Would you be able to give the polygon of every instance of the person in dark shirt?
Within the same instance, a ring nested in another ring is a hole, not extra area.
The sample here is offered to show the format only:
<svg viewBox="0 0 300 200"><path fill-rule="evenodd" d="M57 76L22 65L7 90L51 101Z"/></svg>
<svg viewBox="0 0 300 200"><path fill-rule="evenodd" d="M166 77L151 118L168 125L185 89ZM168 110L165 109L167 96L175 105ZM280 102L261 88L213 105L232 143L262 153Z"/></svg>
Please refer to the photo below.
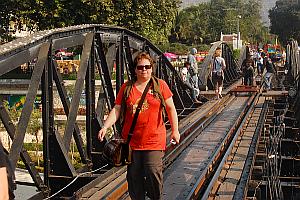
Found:
<svg viewBox="0 0 300 200"><path fill-rule="evenodd" d="M182 68L181 72L181 76L184 83L184 86L189 90L190 90L191 95L194 101L194 102L199 103L201 102L197 99L197 98L199 94L199 90L197 86L197 84L194 79L193 80L192 73L193 73L190 67L190 63L188 62L186 62L184 67Z"/></svg>
<svg viewBox="0 0 300 200"><path fill-rule="evenodd" d="M242 70L244 78L244 85L251 86L253 86L254 69L254 62L251 58L249 54L246 59L243 61L242 66Z"/></svg>
<svg viewBox="0 0 300 200"><path fill-rule="evenodd" d="M3 147L1 141L0 142L0 184L0 200L8 200L9 198L8 181L7 177L7 173L6 162Z"/></svg>
<svg viewBox="0 0 300 200"><path fill-rule="evenodd" d="M264 77L265 82L264 87L265 85L265 90L271 90L272 86L271 85L273 76L277 73L276 69L273 63L269 57L265 56L264 61L264 65L266 69L267 72L266 73Z"/></svg>

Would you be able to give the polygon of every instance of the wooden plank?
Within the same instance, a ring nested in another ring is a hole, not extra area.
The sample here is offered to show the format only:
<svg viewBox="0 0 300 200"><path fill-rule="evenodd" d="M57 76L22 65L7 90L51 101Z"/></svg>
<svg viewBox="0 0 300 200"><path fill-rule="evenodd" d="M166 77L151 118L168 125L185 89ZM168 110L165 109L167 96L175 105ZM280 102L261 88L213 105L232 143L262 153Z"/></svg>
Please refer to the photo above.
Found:
<svg viewBox="0 0 300 200"><path fill-rule="evenodd" d="M242 109L248 98L246 97L239 97L230 105L204 130L202 132L187 149L184 150L181 154L175 161L164 173L164 178L163 199L167 200L170 199L185 199L193 187L199 177L206 172L205 170L214 152L220 145L225 135L231 128L238 117Z"/></svg>
<svg viewBox="0 0 300 200"><path fill-rule="evenodd" d="M242 139L239 144L239 148L238 148L230 165L230 169L227 172L226 176L224 178L223 176L223 181L220 185L217 193L218 197L218 198L226 200L228 199L232 199L233 197L244 167L252 140L252 138L255 132L256 127L250 126L248 126L243 134ZM256 124L258 123L260 112L263 110L260 108L256 108L253 113L255 113L255 117L253 117L254 115L253 114L248 124Z"/></svg>

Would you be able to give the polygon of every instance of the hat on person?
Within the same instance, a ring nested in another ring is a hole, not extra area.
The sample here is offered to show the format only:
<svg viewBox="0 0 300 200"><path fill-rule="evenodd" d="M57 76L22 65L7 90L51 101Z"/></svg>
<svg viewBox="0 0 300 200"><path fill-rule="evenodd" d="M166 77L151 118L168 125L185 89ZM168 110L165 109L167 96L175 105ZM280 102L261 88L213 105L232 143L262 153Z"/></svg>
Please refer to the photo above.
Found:
<svg viewBox="0 0 300 200"><path fill-rule="evenodd" d="M196 48L192 48L191 50L191 54L196 54L197 53L197 49Z"/></svg>
<svg viewBox="0 0 300 200"><path fill-rule="evenodd" d="M260 47L259 51L263 51L262 47L261 49Z"/></svg>

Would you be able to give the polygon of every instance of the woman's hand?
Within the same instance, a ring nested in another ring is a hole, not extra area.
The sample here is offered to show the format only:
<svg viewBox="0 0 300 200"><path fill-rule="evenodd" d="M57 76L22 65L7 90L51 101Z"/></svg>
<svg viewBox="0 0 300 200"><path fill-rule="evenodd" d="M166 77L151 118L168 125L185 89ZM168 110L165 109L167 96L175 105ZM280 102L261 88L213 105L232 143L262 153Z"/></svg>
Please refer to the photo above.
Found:
<svg viewBox="0 0 300 200"><path fill-rule="evenodd" d="M107 128L106 127L102 127L100 131L98 133L98 139L101 141L103 141L103 139L107 131Z"/></svg>
<svg viewBox="0 0 300 200"><path fill-rule="evenodd" d="M107 131L107 128L111 127L118 119L120 115L120 113L121 105L115 105L114 107L109 114L106 120L101 129L98 133L98 139L101 141L103 141L103 139Z"/></svg>
<svg viewBox="0 0 300 200"><path fill-rule="evenodd" d="M170 141L171 140L173 139L178 145L180 141L180 134L178 130L174 131L172 131L172 133L170 137Z"/></svg>

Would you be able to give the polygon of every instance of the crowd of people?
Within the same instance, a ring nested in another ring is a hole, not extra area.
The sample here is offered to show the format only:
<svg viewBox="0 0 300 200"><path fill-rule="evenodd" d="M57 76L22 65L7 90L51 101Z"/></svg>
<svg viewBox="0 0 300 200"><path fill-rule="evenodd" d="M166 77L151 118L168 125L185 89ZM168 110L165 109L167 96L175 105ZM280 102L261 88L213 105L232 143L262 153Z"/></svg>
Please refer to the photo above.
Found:
<svg viewBox="0 0 300 200"><path fill-rule="evenodd" d="M246 59L243 61L241 69L242 69L243 76L244 80L244 85L251 86L255 85L254 84L254 79L255 73L258 78L258 79L262 79L263 85L264 90L270 90L272 87L272 80L273 76L277 73L274 63L279 61L283 65L285 64L285 60L286 56L285 51L283 51L280 60L272 59L272 57L262 49L260 48L257 52L252 50L246 55Z"/></svg>
<svg viewBox="0 0 300 200"><path fill-rule="evenodd" d="M181 70L181 76L184 83L189 90L194 101L194 102L198 103L202 103L203 102L199 101L200 97L199 80L198 72L199 72L197 63L194 55L198 52L196 48L192 48L189 54L184 66ZM213 86L215 90L215 95L216 93L215 99L219 99L222 98L222 92L224 76L224 71L226 67L225 59L221 57L222 50L219 46L216 50L210 63L211 75L210 75L212 80Z"/></svg>
<svg viewBox="0 0 300 200"><path fill-rule="evenodd" d="M243 61L241 66L241 70L243 77L243 84L247 86L254 86L255 84L254 80L255 76L263 82L263 86L265 90L270 90L272 86L271 82L273 77L276 72L275 62L279 62L283 65L285 64L286 54L284 50L283 50L278 59L275 54L269 54L261 48L256 51L255 49L248 51L246 57ZM186 87L190 92L192 98L194 102L199 102L200 92L199 85L198 72L198 66L194 55L197 53L197 49L192 48L189 53L187 60L184 65L181 69L181 77ZM215 92L215 98L213 99L218 99L222 98L222 92L224 77L224 71L226 68L226 63L222 56L222 51L219 46L215 51L215 52L211 60L209 68L211 71L210 76Z"/></svg>

